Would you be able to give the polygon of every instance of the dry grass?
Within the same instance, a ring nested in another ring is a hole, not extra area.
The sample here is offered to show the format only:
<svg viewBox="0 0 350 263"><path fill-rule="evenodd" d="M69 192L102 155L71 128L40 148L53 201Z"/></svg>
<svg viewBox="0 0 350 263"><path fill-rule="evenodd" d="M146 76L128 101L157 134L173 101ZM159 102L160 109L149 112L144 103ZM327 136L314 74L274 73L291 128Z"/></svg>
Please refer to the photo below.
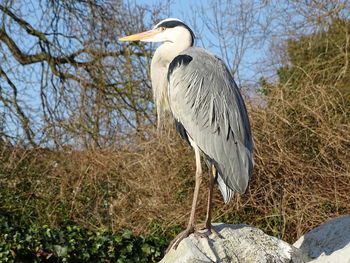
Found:
<svg viewBox="0 0 350 263"><path fill-rule="evenodd" d="M172 129L160 135L154 134L151 127L148 131L151 139L145 142L135 138L133 143L113 151L76 151L67 149L59 152L47 150L23 150L23 147L2 146L0 155L1 189L1 212L20 214L23 219L53 225L69 221L73 221L90 228L110 227L114 232L126 227L137 233L164 233L168 231L177 231L186 224L189 215L194 181L195 162L192 150L180 140ZM291 242L309 230L327 220L350 212L349 136L348 117L342 106L333 102L328 97L327 87L311 86L291 101L284 98L285 94L281 90L270 96L271 107L250 106L250 111L255 144L255 156L256 168L247 193L236 197L230 204L224 205L218 190L215 190L215 201L214 221L252 224L269 233ZM198 211L198 220L203 220L205 215L207 187L206 181L202 188Z"/></svg>

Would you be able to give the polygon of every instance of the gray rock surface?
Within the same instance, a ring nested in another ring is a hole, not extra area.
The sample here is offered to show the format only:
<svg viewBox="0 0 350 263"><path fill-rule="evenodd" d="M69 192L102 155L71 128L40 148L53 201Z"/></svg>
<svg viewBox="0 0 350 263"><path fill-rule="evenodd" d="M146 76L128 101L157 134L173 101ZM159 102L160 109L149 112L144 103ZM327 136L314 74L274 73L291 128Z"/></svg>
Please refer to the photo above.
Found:
<svg viewBox="0 0 350 263"><path fill-rule="evenodd" d="M232 263L236 262L245 263L264 263L305 262L309 260L302 251L279 239L268 235L262 231L254 227L245 225L214 224L214 228L224 237L221 238L212 233L208 239L192 234L181 242L176 250L172 249L165 256L160 263L204 263L208 262L227 263Z"/></svg>
<svg viewBox="0 0 350 263"><path fill-rule="evenodd" d="M315 259L310 262L315 263L350 263L350 215L348 215L343 217L337 218L329 221L312 230L303 236L297 241L294 244L294 246L301 249L307 253L310 258Z"/></svg>

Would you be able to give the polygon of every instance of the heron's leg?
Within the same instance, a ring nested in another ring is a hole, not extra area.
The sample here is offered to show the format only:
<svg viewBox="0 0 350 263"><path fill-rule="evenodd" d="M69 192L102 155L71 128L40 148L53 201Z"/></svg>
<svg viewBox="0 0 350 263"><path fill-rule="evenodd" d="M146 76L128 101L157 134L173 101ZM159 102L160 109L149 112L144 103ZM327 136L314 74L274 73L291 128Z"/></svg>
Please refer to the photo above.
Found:
<svg viewBox="0 0 350 263"><path fill-rule="evenodd" d="M191 229L194 230L194 226L195 214L197 203L200 185L202 181L202 171L200 159L200 153L198 147L194 147L195 152L196 164L195 184L194 194L193 196L191 212L190 217L188 224L187 229Z"/></svg>
<svg viewBox="0 0 350 263"><path fill-rule="evenodd" d="M212 228L211 227L212 201L213 195L213 191L216 178L217 175L215 166L213 164L212 167L212 175L209 175L210 179L209 191L208 196L207 211L205 223L205 227L208 229Z"/></svg>
<svg viewBox="0 0 350 263"><path fill-rule="evenodd" d="M177 236L170 244L167 250L167 253L172 247L176 249L180 242L185 238L195 231L194 221L195 219L195 214L197 203L200 185L202 181L202 171L200 159L200 153L199 149L196 145L192 145L195 151L196 165L195 186L193 198L191 211L189 221L186 230L185 230L178 235ZM201 235L201 233L198 234Z"/></svg>
<svg viewBox="0 0 350 263"><path fill-rule="evenodd" d="M216 178L217 175L215 166L213 164L212 166L212 177L210 174L210 182L208 198L207 211L206 219L205 223L207 227L211 224L211 219L212 203L213 193L214 185Z"/></svg>
<svg viewBox="0 0 350 263"><path fill-rule="evenodd" d="M200 225L196 226L196 229L201 230L206 229L210 232L212 232L220 237L222 236L213 228L211 223L212 207L213 191L214 187L217 177L217 171L214 165L211 166L212 174L209 175L210 179L209 191L208 196L207 211L205 223Z"/></svg>

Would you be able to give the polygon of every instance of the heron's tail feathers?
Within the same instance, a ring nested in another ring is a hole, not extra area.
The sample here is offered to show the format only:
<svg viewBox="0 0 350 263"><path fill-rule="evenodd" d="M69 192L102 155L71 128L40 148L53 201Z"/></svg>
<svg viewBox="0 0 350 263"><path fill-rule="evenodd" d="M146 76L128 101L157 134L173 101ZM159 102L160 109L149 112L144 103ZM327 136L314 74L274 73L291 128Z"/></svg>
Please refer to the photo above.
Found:
<svg viewBox="0 0 350 263"><path fill-rule="evenodd" d="M225 204L226 204L232 199L234 192L234 191L229 188L225 183L221 177L222 176L218 175L217 180L218 185L220 192L221 192L224 199Z"/></svg>

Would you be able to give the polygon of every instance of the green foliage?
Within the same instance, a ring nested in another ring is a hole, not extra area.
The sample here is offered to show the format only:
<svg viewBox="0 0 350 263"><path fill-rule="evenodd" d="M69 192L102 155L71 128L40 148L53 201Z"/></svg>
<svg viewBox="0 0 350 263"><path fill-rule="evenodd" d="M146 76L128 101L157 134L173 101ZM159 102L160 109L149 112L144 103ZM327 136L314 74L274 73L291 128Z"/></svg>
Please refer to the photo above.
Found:
<svg viewBox="0 0 350 263"><path fill-rule="evenodd" d="M115 262L119 263L128 262L156 262L160 260L167 245L168 241L164 236L154 236L150 237L138 236L134 236L130 231L126 230L123 233L113 234L106 229L101 229L95 232L87 230L75 225L56 228L51 228L45 225L41 226L32 225L27 227L19 227L12 224L8 217L0 216L0 261L3 262Z"/></svg>
<svg viewBox="0 0 350 263"><path fill-rule="evenodd" d="M329 25L325 26L317 32L308 35L304 35L297 39L287 39L286 52L288 56L289 63L280 67L277 71L277 75L279 79L278 85L270 84L263 78L259 79L259 83L262 88L262 94L269 95L273 89L284 89L286 95L292 98L297 94L294 91L305 88L305 84L322 85L328 85L332 86L328 90L329 93L334 93L335 89L341 93L344 99L348 102L350 101L350 91L349 87L350 77L350 69L349 65L350 55L350 47L348 43L350 38L350 21L338 19L334 19Z"/></svg>
<svg viewBox="0 0 350 263"><path fill-rule="evenodd" d="M295 66L309 65L310 66L314 65L319 69L322 74L332 74L337 72L342 69L345 65L348 54L349 48L346 42L348 40L350 27L350 21L338 19L334 19L328 26L316 33L308 36L303 36L298 41L290 40L287 49L292 64ZM321 80L327 79L327 75L321 75L320 81ZM338 65L334 65L336 61Z"/></svg>
<svg viewBox="0 0 350 263"><path fill-rule="evenodd" d="M304 87L305 81L313 84L322 85L330 85L336 87L341 93L346 101L350 101L350 91L349 87L350 77L350 68L348 64L350 57L350 47L348 43L350 38L350 21L338 19L334 19L330 24L318 32L308 35L303 36L298 39L288 39L286 50L291 64L280 68L277 73L281 84L286 86L291 91ZM331 88L327 90L330 94L335 90ZM291 97L296 94L290 92Z"/></svg>
<svg viewBox="0 0 350 263"><path fill-rule="evenodd" d="M279 128L286 140L287 147L303 160L309 162L313 162L317 159L324 163L334 160L334 153L339 151L331 148L330 134L341 134L344 126L349 122L350 102L350 69L348 61L350 61L350 48L348 44L350 39L350 20L334 19L329 25L321 27L321 30L311 34L302 36L297 39L288 39L286 47L289 63L278 69L277 74L279 80L272 84L261 78L259 83L262 88L261 92L266 95L267 103L274 115L274 120L278 121Z"/></svg>
<svg viewBox="0 0 350 263"><path fill-rule="evenodd" d="M337 206L336 202L330 200L326 200L322 202L321 206L322 210L326 213L333 213L337 210Z"/></svg>

